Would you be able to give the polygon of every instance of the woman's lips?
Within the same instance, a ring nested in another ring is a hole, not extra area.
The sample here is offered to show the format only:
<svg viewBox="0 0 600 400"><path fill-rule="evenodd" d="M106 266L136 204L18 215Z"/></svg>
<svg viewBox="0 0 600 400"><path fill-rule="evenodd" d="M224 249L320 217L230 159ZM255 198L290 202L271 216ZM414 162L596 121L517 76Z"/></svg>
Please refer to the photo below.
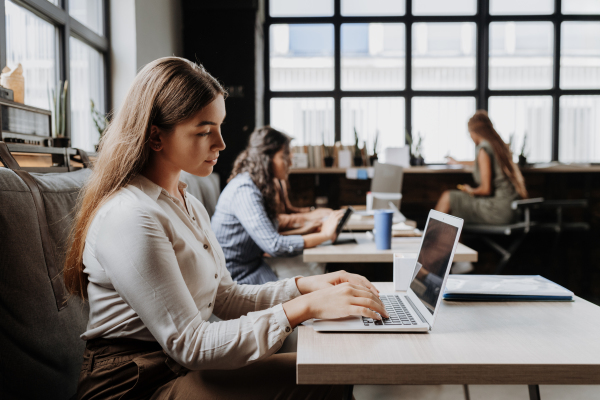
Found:
<svg viewBox="0 0 600 400"><path fill-rule="evenodd" d="M218 158L218 157L210 160L206 160L205 163L207 163L211 165L216 165Z"/></svg>

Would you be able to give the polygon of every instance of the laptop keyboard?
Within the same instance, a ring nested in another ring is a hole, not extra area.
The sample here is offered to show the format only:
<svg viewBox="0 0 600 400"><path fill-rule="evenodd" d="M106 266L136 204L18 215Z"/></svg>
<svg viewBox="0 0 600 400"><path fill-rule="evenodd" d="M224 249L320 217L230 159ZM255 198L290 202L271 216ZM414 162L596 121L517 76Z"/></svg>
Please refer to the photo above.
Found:
<svg viewBox="0 0 600 400"><path fill-rule="evenodd" d="M383 295L380 297L390 317L379 320L375 320L363 316L362 319L365 326L369 326L370 324L379 325L417 325L417 323L401 299L398 295Z"/></svg>

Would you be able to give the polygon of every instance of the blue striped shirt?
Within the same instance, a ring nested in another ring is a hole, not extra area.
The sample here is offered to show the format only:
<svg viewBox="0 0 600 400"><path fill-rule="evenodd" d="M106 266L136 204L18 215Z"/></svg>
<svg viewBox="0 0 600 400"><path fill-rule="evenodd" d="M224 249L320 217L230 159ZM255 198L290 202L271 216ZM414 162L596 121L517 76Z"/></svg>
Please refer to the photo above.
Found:
<svg viewBox="0 0 600 400"><path fill-rule="evenodd" d="M281 236L277 230L277 221L270 220L265 209L261 192L251 179L248 173L238 175L227 184L220 196L211 223L213 230L225 256L227 269L231 272L232 278L242 284L261 284L272 281L276 281L277 277L263 259L263 254L266 253L274 257L295 256L302 253L304 246L304 241L301 235Z"/></svg>

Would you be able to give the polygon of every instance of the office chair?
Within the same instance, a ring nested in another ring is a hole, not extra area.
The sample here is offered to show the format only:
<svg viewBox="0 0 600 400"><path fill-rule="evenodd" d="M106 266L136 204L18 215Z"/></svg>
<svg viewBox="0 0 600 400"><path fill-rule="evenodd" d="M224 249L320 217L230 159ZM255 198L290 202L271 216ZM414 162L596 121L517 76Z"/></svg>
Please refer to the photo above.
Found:
<svg viewBox="0 0 600 400"><path fill-rule="evenodd" d="M518 210L522 220L512 224L499 225L477 224L464 224L462 232L465 234L472 234L477 235L487 244L501 256L501 259L496 267L495 274L500 274L506 265L521 245L532 229L536 227L537 223L531 220L531 214L530 209L537 208L544 202L544 198L531 198L533 199L516 200L511 203L512 210ZM511 237L511 243L505 248L491 238L499 236Z"/></svg>

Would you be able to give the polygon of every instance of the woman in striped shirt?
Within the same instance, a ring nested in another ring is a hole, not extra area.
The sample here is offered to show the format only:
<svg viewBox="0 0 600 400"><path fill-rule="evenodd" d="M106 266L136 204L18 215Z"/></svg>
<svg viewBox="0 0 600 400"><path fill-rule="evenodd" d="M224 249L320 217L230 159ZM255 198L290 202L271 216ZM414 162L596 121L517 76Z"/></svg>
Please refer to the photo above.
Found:
<svg viewBox="0 0 600 400"><path fill-rule="evenodd" d="M278 207L276 180L287 180L290 163L290 137L270 127L266 126L258 129L251 135L248 146L237 158L228 184L221 194L211 223L216 236L225 254L226 264L234 280L244 284L259 284L278 280L277 276L264 260L264 253L274 257L292 257L301 254L304 248L314 247L328 240L335 240L335 230L343 212L332 212L321 226L320 231L303 235L281 235L278 231L277 211ZM313 213L320 217L318 210Z"/></svg>

